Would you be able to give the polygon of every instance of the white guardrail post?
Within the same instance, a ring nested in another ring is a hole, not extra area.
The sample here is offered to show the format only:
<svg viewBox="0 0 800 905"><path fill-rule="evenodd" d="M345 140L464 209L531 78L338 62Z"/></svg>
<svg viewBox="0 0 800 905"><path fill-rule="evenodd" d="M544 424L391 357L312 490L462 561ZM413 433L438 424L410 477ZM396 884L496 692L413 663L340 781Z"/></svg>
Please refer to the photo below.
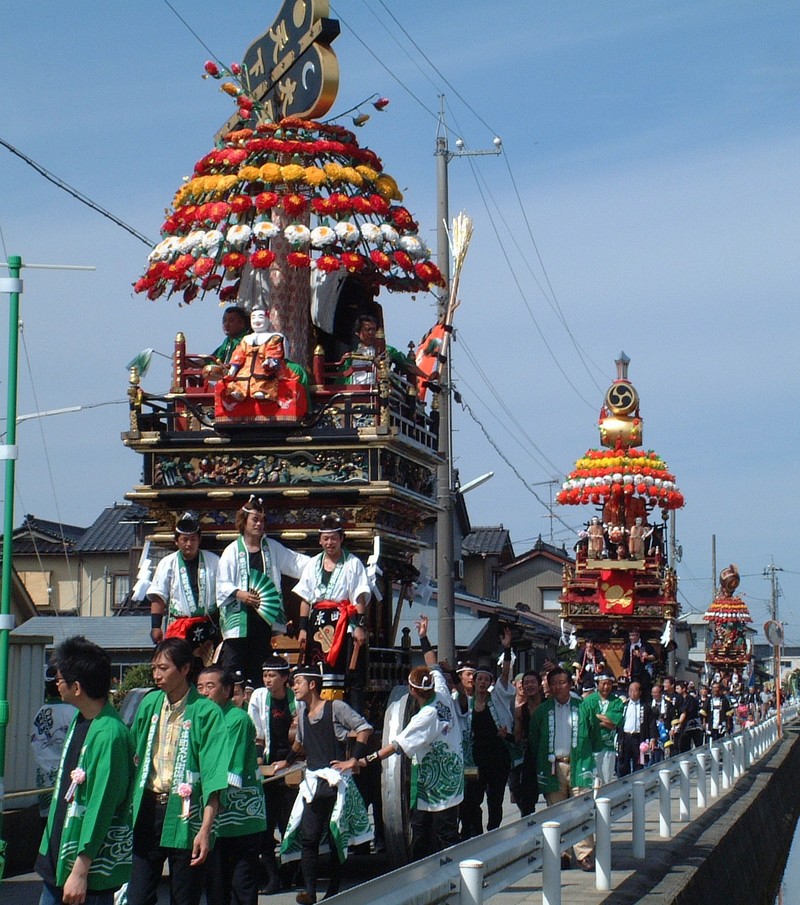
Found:
<svg viewBox="0 0 800 905"><path fill-rule="evenodd" d="M731 789L733 772L732 769L732 742L727 741L722 744L723 756L723 765L722 786L723 790Z"/></svg>
<svg viewBox="0 0 800 905"><path fill-rule="evenodd" d="M633 858L644 859L646 850L646 784L642 781L634 781L632 797L632 848Z"/></svg>
<svg viewBox="0 0 800 905"><path fill-rule="evenodd" d="M543 837L542 876L542 905L561 905L561 866L560 862L561 850L561 827L559 822L549 821L542 825Z"/></svg>
<svg viewBox="0 0 800 905"><path fill-rule="evenodd" d="M477 860L470 859L459 862L459 869L461 879L459 905L483 905L483 888L484 862Z"/></svg>
<svg viewBox="0 0 800 905"><path fill-rule="evenodd" d="M691 819L691 807L690 803L691 793L691 762L687 759L680 761L680 788L679 811L679 818L681 822L689 822Z"/></svg>
<svg viewBox="0 0 800 905"><path fill-rule="evenodd" d="M711 798L716 800L720 795L720 771L721 753L719 745L715 745L711 749L710 792Z"/></svg>
<svg viewBox="0 0 800 905"><path fill-rule="evenodd" d="M607 798L598 798L595 803L595 822L596 836L595 857L596 889L600 891L609 891L611 887L611 801Z"/></svg>
<svg viewBox="0 0 800 905"><path fill-rule="evenodd" d="M671 838L671 806L670 769L663 769L658 772L659 782L659 834L660 838Z"/></svg>
<svg viewBox="0 0 800 905"><path fill-rule="evenodd" d="M707 750L700 750L696 753L697 769L697 777L696 796L697 806L699 810L705 809L707 805L707 777L706 772L707 754Z"/></svg>

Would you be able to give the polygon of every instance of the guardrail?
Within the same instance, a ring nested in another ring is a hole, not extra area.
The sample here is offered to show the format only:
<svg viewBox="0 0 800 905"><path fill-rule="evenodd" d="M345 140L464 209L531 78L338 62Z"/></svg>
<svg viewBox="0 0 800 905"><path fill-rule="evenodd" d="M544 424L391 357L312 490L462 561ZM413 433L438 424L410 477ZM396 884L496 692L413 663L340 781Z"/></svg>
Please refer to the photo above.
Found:
<svg viewBox="0 0 800 905"><path fill-rule="evenodd" d="M592 833L596 834L595 871L597 891L611 890L611 825L626 814L632 814L632 849L635 858L644 859L646 850L645 817L647 801L659 800L659 834L662 839L672 837L672 789L678 786L680 823L690 822L693 798L700 811L734 785L779 740L776 716L712 745L697 748L599 788L596 800L590 789L582 796L569 799L399 869L330 898L331 904L368 905L378 902L382 905L477 905L533 872L542 869L542 905L561 905L561 852ZM798 705L783 707L782 718L786 722L797 717ZM692 797L692 780L696 789Z"/></svg>

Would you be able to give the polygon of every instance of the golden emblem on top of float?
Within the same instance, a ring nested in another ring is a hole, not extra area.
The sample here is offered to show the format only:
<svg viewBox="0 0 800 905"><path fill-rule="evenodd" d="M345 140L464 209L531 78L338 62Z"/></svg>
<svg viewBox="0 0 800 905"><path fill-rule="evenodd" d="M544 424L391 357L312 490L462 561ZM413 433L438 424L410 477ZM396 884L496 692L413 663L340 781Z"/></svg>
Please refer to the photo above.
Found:
<svg viewBox="0 0 800 905"><path fill-rule="evenodd" d="M630 360L623 351L615 362L617 369L617 378L606 393L603 407L600 412L599 423L602 446L611 448L636 445L642 442L642 421L639 414L639 394L627 377L627 371Z"/></svg>

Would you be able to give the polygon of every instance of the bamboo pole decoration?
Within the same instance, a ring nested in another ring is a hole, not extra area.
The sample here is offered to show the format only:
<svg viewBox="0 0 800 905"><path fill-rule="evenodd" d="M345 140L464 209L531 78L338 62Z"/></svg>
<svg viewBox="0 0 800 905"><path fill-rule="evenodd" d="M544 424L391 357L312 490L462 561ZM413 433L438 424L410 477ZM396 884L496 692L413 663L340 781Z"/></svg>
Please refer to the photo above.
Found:
<svg viewBox="0 0 800 905"><path fill-rule="evenodd" d="M444 325L452 325L455 310L459 305L458 293L461 275L469 246L473 235L473 222L470 216L462 211L453 219L452 228L448 232L448 238L453 265L453 275L451 281L448 302L444 320ZM441 355L446 358L451 332L449 331L445 334L442 344Z"/></svg>

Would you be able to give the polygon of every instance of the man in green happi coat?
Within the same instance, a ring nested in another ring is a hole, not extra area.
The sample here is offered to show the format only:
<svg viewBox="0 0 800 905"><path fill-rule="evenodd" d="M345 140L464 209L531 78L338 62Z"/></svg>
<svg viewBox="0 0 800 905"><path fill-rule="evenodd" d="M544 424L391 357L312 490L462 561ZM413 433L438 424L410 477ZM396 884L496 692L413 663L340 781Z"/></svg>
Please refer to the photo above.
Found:
<svg viewBox="0 0 800 905"><path fill-rule="evenodd" d="M93 905L112 905L115 891L130 877L132 838L130 804L134 772L132 739L129 731L108 699L111 680L111 662L107 653L81 636L74 636L59 644L53 655L57 687L62 700L78 709L67 733L36 867L44 882L41 903L56 905L89 901Z"/></svg>
<svg viewBox="0 0 800 905"><path fill-rule="evenodd" d="M218 666L210 666L200 672L197 688L200 694L213 701L222 709L228 740L228 789L222 792L216 826L217 842L209 860L207 892L207 901L226 905L258 905L258 866L261 838L266 828L266 812L256 755L256 731L253 723L244 710L234 705L232 699L233 677Z"/></svg>
<svg viewBox="0 0 800 905"><path fill-rule="evenodd" d="M228 787L228 745L223 715L218 705L200 696L188 679L193 660L192 647L181 638L167 638L156 647L152 663L154 680L159 690L146 695L138 710L133 727L136 750L137 775L133 796L134 837L133 844L133 869L127 892L128 905L154 905L165 860L170 863L171 905L198 905L205 881L205 863L213 845L213 828L219 805L219 793Z"/></svg>
<svg viewBox="0 0 800 905"><path fill-rule="evenodd" d="M561 666L547 672L547 682L552 696L539 706L531 718L529 726L529 742L536 759L539 788L544 794L548 806L571 797L581 796L592 787L595 774L595 763L590 744L588 724L579 699L571 694L570 676ZM590 836L573 847L576 859L581 869L594 870L594 837ZM562 856L562 866L569 867L569 856L565 852Z"/></svg>
<svg viewBox="0 0 800 905"><path fill-rule="evenodd" d="M622 724L624 713L623 701L613 693L614 677L610 671L604 671L596 677L597 690L586 697L581 704L588 726L590 746L595 757L598 777L603 785L614 780L615 774L618 728Z"/></svg>

